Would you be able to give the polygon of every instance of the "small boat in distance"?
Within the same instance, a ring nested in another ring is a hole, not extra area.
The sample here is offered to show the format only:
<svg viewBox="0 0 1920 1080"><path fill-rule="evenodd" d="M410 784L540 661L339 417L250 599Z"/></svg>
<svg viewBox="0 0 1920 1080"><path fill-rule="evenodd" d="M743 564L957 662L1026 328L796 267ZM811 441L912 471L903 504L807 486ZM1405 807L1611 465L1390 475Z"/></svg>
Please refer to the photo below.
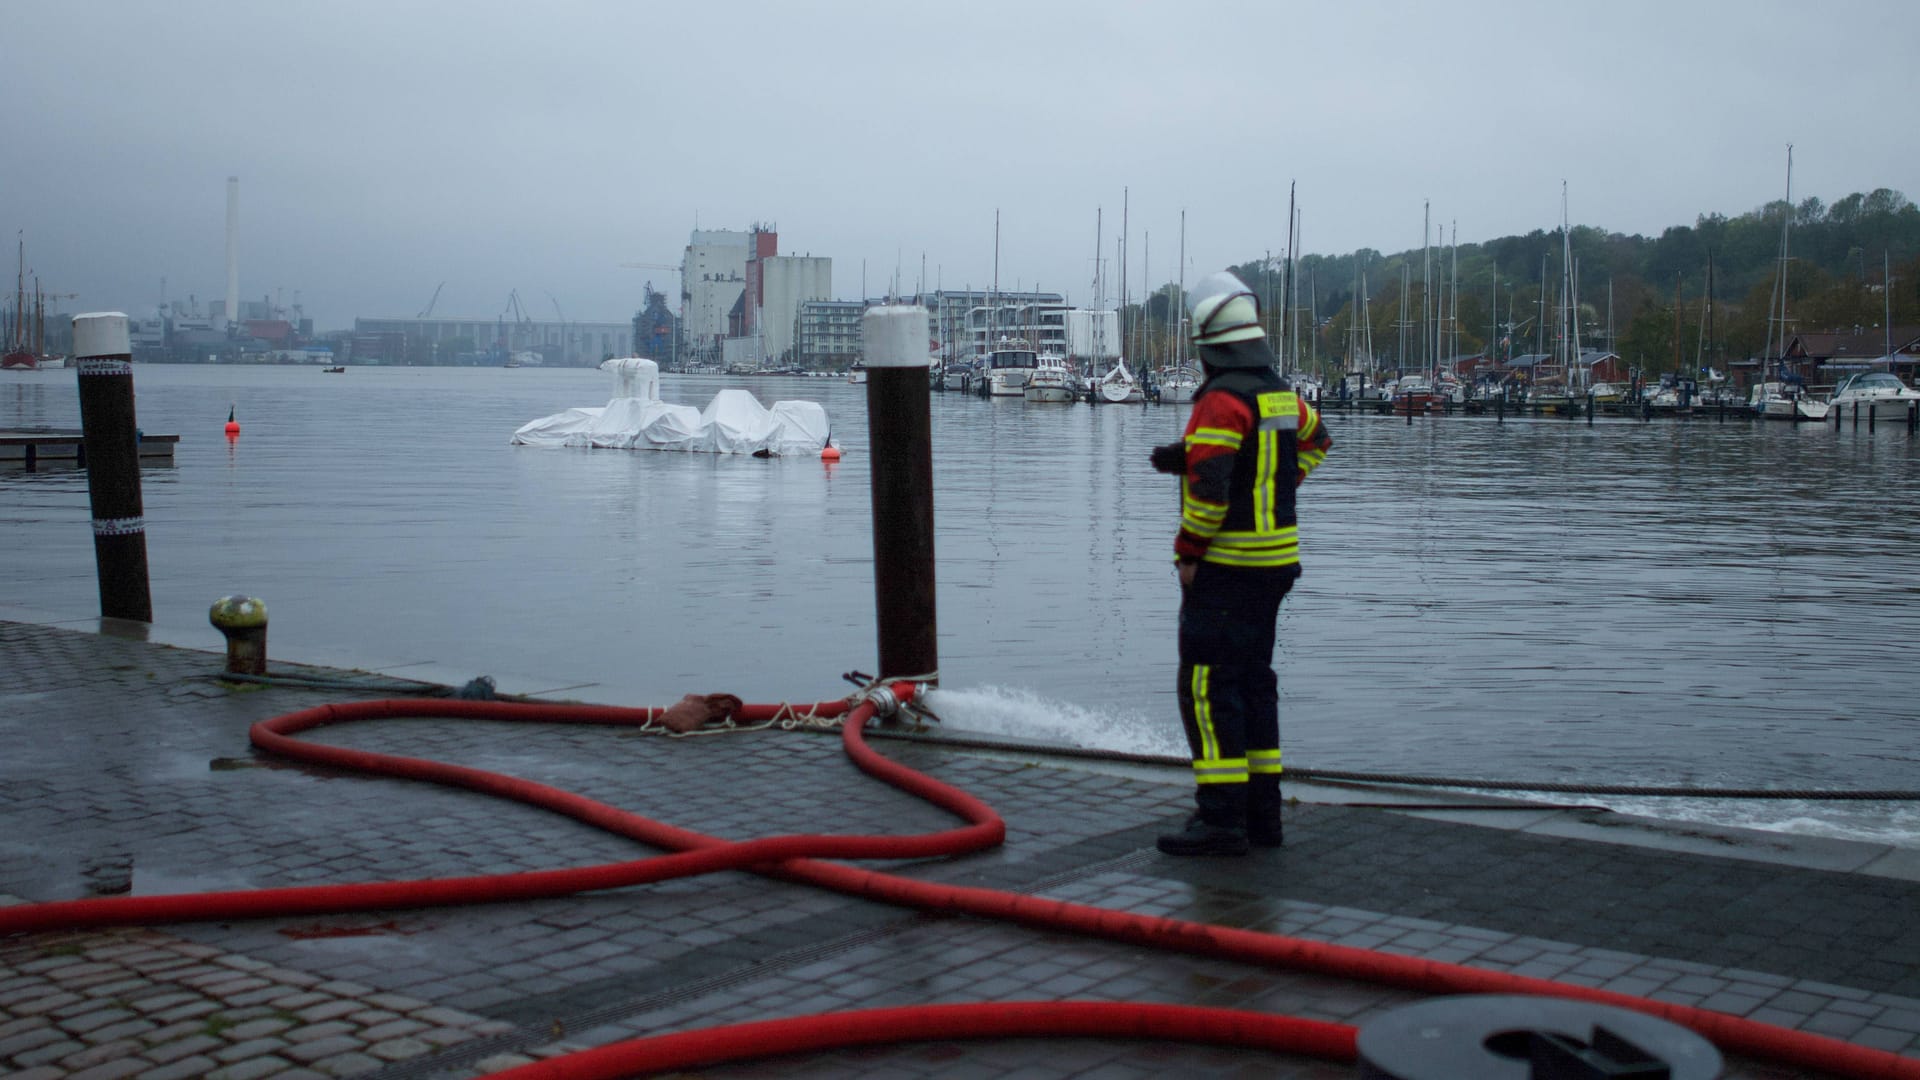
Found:
<svg viewBox="0 0 1920 1080"><path fill-rule="evenodd" d="M849 384L859 385L867 383L867 372L863 361L855 361L848 370L847 377Z"/></svg>
<svg viewBox="0 0 1920 1080"><path fill-rule="evenodd" d="M1203 378L1201 373L1189 364L1160 369L1157 385L1161 403L1179 404L1191 402L1195 393Z"/></svg>
<svg viewBox="0 0 1920 1080"><path fill-rule="evenodd" d="M1071 403L1075 397L1072 378L1065 356L1053 353L1042 353L1037 356L1035 369L1029 377L1024 390L1024 399L1029 402L1056 403Z"/></svg>
<svg viewBox="0 0 1920 1080"><path fill-rule="evenodd" d="M1134 404L1143 403L1146 399L1145 391L1123 360L1119 360L1105 375L1094 381L1091 400L1095 403Z"/></svg>
<svg viewBox="0 0 1920 1080"><path fill-rule="evenodd" d="M346 370L344 366L333 366L329 367L323 368L323 373L335 374L342 373Z"/></svg>

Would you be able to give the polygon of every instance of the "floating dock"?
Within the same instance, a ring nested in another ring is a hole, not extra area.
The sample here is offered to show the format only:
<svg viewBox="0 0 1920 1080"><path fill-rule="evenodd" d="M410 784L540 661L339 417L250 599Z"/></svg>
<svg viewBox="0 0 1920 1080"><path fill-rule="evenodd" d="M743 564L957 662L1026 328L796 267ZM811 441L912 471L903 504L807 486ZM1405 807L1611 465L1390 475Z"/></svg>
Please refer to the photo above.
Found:
<svg viewBox="0 0 1920 1080"><path fill-rule="evenodd" d="M82 468L86 467L84 434L79 430L57 429L31 429L27 430L0 430L0 466L11 466L18 462L31 472L42 462L56 462ZM174 449L180 438L177 434L141 434L139 442L139 456L146 464L172 464Z"/></svg>

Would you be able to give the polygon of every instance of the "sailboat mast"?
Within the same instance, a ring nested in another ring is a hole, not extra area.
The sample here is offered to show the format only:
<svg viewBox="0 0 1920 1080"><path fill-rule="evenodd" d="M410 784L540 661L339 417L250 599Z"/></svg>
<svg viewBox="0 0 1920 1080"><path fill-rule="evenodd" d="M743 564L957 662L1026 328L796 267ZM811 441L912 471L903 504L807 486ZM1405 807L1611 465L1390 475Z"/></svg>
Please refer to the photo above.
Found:
<svg viewBox="0 0 1920 1080"><path fill-rule="evenodd" d="M1299 272L1303 259L1301 251L1303 240L1302 216L1304 210L1296 207L1292 223L1292 242L1290 278L1293 282L1293 300L1294 314L1289 327L1289 354L1291 364L1297 368L1300 351L1299 343L1302 329L1298 313ZM1313 345L1313 322L1315 303L1309 280L1309 302L1307 313L1307 329L1310 353ZM1286 371L1287 363L1283 361L1282 370Z"/></svg>
<svg viewBox="0 0 1920 1080"><path fill-rule="evenodd" d="M1430 244L1431 240L1430 199L1423 203L1423 284L1421 323L1421 370L1430 373L1432 368L1432 349L1431 344L1433 309L1431 294L1431 261Z"/></svg>
<svg viewBox="0 0 1920 1080"><path fill-rule="evenodd" d="M1184 308L1185 302L1184 273L1186 264L1185 247L1185 208L1180 211L1180 227L1178 253L1179 263L1176 276L1178 292L1175 298L1178 305L1176 309L1176 339L1180 361L1184 365L1190 358L1190 338L1184 326Z"/></svg>
<svg viewBox="0 0 1920 1080"><path fill-rule="evenodd" d="M1577 327L1574 269L1570 239L1570 221L1568 208L1567 183L1563 179L1563 218L1562 227L1563 249L1563 279L1562 296L1565 307L1565 317L1561 330L1564 343L1567 387L1570 394L1574 386L1574 373L1578 360Z"/></svg>
<svg viewBox="0 0 1920 1080"><path fill-rule="evenodd" d="M1786 307L1787 269L1789 253L1789 228L1793 212L1791 193L1792 144L1787 145L1787 171L1785 204L1783 208L1782 237L1773 299L1769 307L1766 353L1766 359L1770 362L1783 359L1786 346ZM1773 333L1777 321L1781 335L1780 356L1775 356Z"/></svg>
<svg viewBox="0 0 1920 1080"><path fill-rule="evenodd" d="M1889 373L1893 373L1894 366L1891 331L1891 305L1890 250L1883 248L1883 326L1885 333L1885 355L1888 363Z"/></svg>
<svg viewBox="0 0 1920 1080"><path fill-rule="evenodd" d="M24 243L22 230L18 239L18 264L16 290L16 301L9 341L10 347L20 345L24 338L25 305L24 292Z"/></svg>
<svg viewBox="0 0 1920 1080"><path fill-rule="evenodd" d="M1396 364L1403 373L1407 366L1407 332L1410 326L1408 307L1410 300L1410 262L1402 261L1402 289L1399 316L1397 323L1399 329Z"/></svg>
<svg viewBox="0 0 1920 1080"><path fill-rule="evenodd" d="M1547 324L1545 317L1548 257L1547 253L1543 250L1542 259L1542 268L1540 274L1540 292L1536 325L1536 355L1545 355L1545 336ZM1538 374L1537 369L1534 374Z"/></svg>
<svg viewBox="0 0 1920 1080"><path fill-rule="evenodd" d="M1295 316L1291 309L1294 303L1293 286L1293 265L1294 267L1297 180L1292 180L1289 187L1289 199L1287 245L1284 255L1286 262L1282 285L1282 306L1275 346L1281 362L1281 370L1285 370L1287 334Z"/></svg>
<svg viewBox="0 0 1920 1080"><path fill-rule="evenodd" d="M1448 322L1448 346L1444 357L1450 363L1458 356L1459 348L1458 341L1459 331L1458 324L1459 306L1457 233L1458 235L1457 219L1452 226L1452 243L1450 247L1450 304Z"/></svg>
<svg viewBox="0 0 1920 1080"><path fill-rule="evenodd" d="M1713 256L1709 250L1708 257L1707 295L1707 334L1706 365L1709 373L1712 369L1713 353L1716 346L1714 296L1715 281Z"/></svg>
<svg viewBox="0 0 1920 1080"><path fill-rule="evenodd" d="M1128 306L1130 299L1128 272L1128 254L1127 249L1130 239L1130 189L1123 186L1123 227L1119 246L1120 296L1121 323L1120 327L1121 349L1123 353L1131 347L1128 322Z"/></svg>

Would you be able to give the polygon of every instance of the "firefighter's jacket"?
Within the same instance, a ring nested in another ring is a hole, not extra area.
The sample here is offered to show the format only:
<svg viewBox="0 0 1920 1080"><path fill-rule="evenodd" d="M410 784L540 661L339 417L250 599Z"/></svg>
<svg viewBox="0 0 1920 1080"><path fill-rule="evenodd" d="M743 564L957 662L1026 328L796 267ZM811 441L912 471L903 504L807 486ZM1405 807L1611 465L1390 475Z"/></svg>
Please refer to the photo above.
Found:
<svg viewBox="0 0 1920 1080"><path fill-rule="evenodd" d="M1181 527L1174 546L1177 560L1198 560L1232 567L1276 569L1299 574L1295 487L1323 461L1331 442L1316 410L1271 368L1231 368L1214 375L1199 388L1183 440L1187 463L1181 485Z"/></svg>

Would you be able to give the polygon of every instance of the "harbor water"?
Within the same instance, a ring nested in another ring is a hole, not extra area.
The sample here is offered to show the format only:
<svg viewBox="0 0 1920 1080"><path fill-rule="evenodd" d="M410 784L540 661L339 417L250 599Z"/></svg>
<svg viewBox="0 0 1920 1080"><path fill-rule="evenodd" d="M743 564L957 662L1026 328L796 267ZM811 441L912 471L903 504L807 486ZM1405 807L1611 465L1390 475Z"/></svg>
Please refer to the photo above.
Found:
<svg viewBox="0 0 1920 1080"><path fill-rule="evenodd" d="M1283 608L1279 659L1284 752L1291 766L1582 783L1789 788L1920 788L1920 693L1910 652L1920 633L1920 444L1898 423L1865 428L1722 421L1331 417L1334 450L1300 495L1305 576ZM733 692L750 701L810 701L845 693L840 672L872 669L876 653L864 388L833 379L664 377L664 399L701 406L726 385L825 405L842 461L527 448L507 443L520 423L570 407L605 403L612 381L595 370L352 367L342 375L306 368L137 365L135 379L141 428L181 436L174 464L143 471L156 629L218 649L205 612L217 596L248 592L271 606L270 657L435 676L494 674L505 687L621 704L664 704L691 692ZM1176 486L1147 467L1148 448L1179 437L1186 407L1053 405L932 395L943 721L952 728L1181 755L1174 695ZM84 472L0 469L0 606L62 617L98 613ZM1566 798L1640 813L1920 846L1920 804ZM0 376L0 428L79 426L75 372L53 370ZM244 430L232 444L220 432L232 406Z"/></svg>

